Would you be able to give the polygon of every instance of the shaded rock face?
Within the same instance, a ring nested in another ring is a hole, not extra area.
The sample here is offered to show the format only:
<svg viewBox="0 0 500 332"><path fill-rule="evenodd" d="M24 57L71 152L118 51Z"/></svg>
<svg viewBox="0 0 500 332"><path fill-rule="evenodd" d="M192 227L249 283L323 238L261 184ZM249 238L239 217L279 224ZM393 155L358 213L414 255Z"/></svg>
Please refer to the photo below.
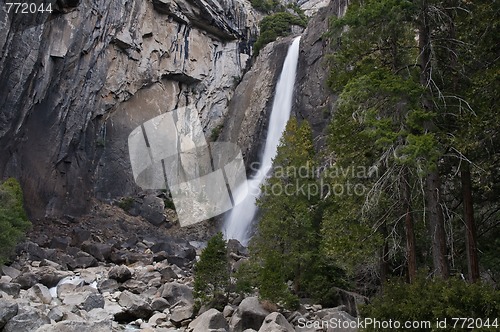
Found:
<svg viewBox="0 0 500 332"><path fill-rule="evenodd" d="M209 132L222 122L235 86L246 69L251 50L249 45L256 35L258 15L247 0L224 1L200 0L116 1L100 2L83 0L58 2L61 8L43 24L34 25L28 30L10 23L5 11L0 11L0 172L0 178L13 176L21 180L32 217L54 216L87 212L91 198L110 199L134 194L138 190L132 178L127 145L127 138L130 132L145 121L164 112L189 104L196 104L203 127Z"/></svg>
<svg viewBox="0 0 500 332"><path fill-rule="evenodd" d="M238 86L229 104L229 109L220 138L221 141L230 141L237 144L241 149L249 173L252 173L251 163L259 160L259 154L263 151L269 118L272 108L276 84L282 69L284 60L287 54L288 48L293 38L288 37L266 45L259 53L251 69L247 72Z"/></svg>
<svg viewBox="0 0 500 332"><path fill-rule="evenodd" d="M331 45L324 34L328 30L329 18L333 16L343 16L347 8L348 0L332 0L328 6L318 11L317 15L311 19L301 39L299 59L297 71L296 84L294 95L295 99L292 111L299 119L305 119L309 121L312 128L316 151L321 151L325 144L325 137L327 130L327 126L334 111L334 103L337 97L331 91L327 85L327 81L329 73L325 55L332 53L336 45ZM309 4L315 3L312 0Z"/></svg>

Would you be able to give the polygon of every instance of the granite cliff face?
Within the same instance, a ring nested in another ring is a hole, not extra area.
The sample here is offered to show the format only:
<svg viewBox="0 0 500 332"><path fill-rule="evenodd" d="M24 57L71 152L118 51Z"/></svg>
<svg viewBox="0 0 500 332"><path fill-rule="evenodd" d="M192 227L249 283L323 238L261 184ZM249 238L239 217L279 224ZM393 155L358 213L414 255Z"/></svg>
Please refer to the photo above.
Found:
<svg viewBox="0 0 500 332"><path fill-rule="evenodd" d="M258 34L258 23L263 16L254 10L248 0L127 0L104 2L85 0L53 0L55 13L19 18L0 10L0 178L13 176L21 180L31 216L37 218L79 214L87 211L93 198L105 201L137 194L140 190L133 181L128 153L127 138L131 131L145 121L170 110L187 105L195 105L207 137L223 128L218 140L231 141L242 147L247 164L256 159L263 141L276 82L291 38L281 39L265 47L257 58L252 59L252 45ZM296 114L311 121L315 129L321 126L318 109L331 104L330 95L323 84L325 79L322 58L327 49L321 37L326 28L327 16L338 11L347 0L333 0L329 5L327 1L300 1L300 5L311 14L317 12L312 18L302 41L295 110Z"/></svg>
<svg viewBox="0 0 500 332"><path fill-rule="evenodd" d="M196 105L203 125L208 132L222 121L235 87L249 64L252 40L256 37L259 14L253 10L247 0L218 1L206 0L179 1L167 0L143 1L139 0L98 2L84 0L80 1L58 1L56 5L58 11L42 19L33 16L33 22L20 22L17 18L0 11L0 50L0 169L0 177L15 176L21 180L32 216L39 217L46 215L75 214L85 211L91 197L108 198L125 195L136 189L131 178L126 139L131 130L144 121L171 109L191 103Z"/></svg>
<svg viewBox="0 0 500 332"><path fill-rule="evenodd" d="M301 38L301 49L297 71L296 85L295 92L296 100L293 107L293 113L300 119L306 119L311 125L313 133L316 151L321 151L324 145L327 132L327 125L334 111L334 103L337 97L328 89L327 82L329 74L326 55L334 50L337 45L331 45L328 39L324 37L324 33L328 30L329 18L335 16L339 17L344 15L348 4L348 0L337 0L331 2L328 6L320 10L317 14L309 23Z"/></svg>

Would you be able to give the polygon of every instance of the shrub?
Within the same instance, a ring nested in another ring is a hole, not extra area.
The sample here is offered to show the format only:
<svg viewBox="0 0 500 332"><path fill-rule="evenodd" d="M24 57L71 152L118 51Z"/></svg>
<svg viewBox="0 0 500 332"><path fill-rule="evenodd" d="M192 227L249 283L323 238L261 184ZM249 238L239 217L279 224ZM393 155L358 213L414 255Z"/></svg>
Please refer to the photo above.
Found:
<svg viewBox="0 0 500 332"><path fill-rule="evenodd" d="M439 279L427 279L423 276L419 276L414 283L410 284L398 281L386 284L383 294L373 299L371 304L361 307L361 316L375 318L381 321L390 319L401 322L410 321L431 321L434 325L437 319L441 321L446 318L448 323L448 330L455 330L450 323L454 317L481 318L484 323L488 317L492 323L495 318L500 317L500 291L486 285L478 283L474 284L469 284L462 280L455 278L447 280ZM377 329L366 329L372 331Z"/></svg>
<svg viewBox="0 0 500 332"><path fill-rule="evenodd" d="M305 27L307 23L305 16L297 16L288 12L280 12L264 17L260 24L260 34L257 40L254 45L254 53L257 55L262 47L263 47L270 42L274 41L277 37L282 36L286 36L290 34L292 25L297 25L303 27Z"/></svg>
<svg viewBox="0 0 500 332"><path fill-rule="evenodd" d="M30 228L31 224L26 215L23 205L23 195L22 190L17 180L10 178L0 185L0 264L4 264L12 252L16 245L22 238L27 230Z"/></svg>
<svg viewBox="0 0 500 332"><path fill-rule="evenodd" d="M212 129L210 137L210 140L213 142L217 140L220 135L221 132L223 128L223 125L221 124Z"/></svg>
<svg viewBox="0 0 500 332"><path fill-rule="evenodd" d="M194 294L197 300L197 305L207 305L222 311L227 301L228 290L230 285L229 270L229 264L226 245L223 235L220 232L208 241L207 246L202 252L199 261L195 264L194 271L195 276L194 283Z"/></svg>
<svg viewBox="0 0 500 332"><path fill-rule="evenodd" d="M279 0L251 0L250 2L254 8L264 13L269 13L281 7Z"/></svg>
<svg viewBox="0 0 500 332"><path fill-rule="evenodd" d="M124 197L116 204L125 211L129 211L132 207L134 202L134 199L131 197Z"/></svg>

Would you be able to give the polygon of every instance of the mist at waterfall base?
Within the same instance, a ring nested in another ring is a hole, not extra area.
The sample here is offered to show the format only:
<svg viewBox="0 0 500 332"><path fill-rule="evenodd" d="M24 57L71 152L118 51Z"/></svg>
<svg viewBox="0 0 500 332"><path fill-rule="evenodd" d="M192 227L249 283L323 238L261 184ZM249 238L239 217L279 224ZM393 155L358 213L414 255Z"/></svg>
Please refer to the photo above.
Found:
<svg viewBox="0 0 500 332"><path fill-rule="evenodd" d="M267 134L264 151L260 163L259 169L253 177L246 182L246 187L240 187L234 193L236 200L241 202L233 208L224 222L223 231L226 239L236 239L241 243L246 246L250 240L252 223L258 210L256 203L257 198L260 194L260 187L269 172L272 168L273 159L275 158L280 140L290 116L292 106L292 102L299 52L300 36L294 39L288 50L276 88ZM239 197L246 194L246 197Z"/></svg>

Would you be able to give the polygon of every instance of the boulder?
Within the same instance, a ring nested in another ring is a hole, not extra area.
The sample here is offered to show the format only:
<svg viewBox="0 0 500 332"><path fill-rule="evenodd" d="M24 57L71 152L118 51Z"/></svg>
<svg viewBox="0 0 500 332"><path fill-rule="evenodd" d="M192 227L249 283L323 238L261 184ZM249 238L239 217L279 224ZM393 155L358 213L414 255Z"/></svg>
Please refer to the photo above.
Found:
<svg viewBox="0 0 500 332"><path fill-rule="evenodd" d="M20 275L21 273L22 272L17 269L9 266L4 266L6 265L2 266L1 271L3 274L4 275L11 277L13 279Z"/></svg>
<svg viewBox="0 0 500 332"><path fill-rule="evenodd" d="M132 293L128 291L123 291L120 295L118 302L120 305L126 309L126 313L133 317L138 318L146 319L150 317L153 311L149 303L145 299L138 295Z"/></svg>
<svg viewBox="0 0 500 332"><path fill-rule="evenodd" d="M163 199L159 198L154 195L147 195L144 199L142 205L140 209L140 215L146 219L149 222L155 226L159 226L166 221L165 214L164 215L165 205Z"/></svg>
<svg viewBox="0 0 500 332"><path fill-rule="evenodd" d="M356 319L348 313L342 311L338 311L326 316L321 320L328 322L334 321L338 323L337 325L341 325L341 327L334 328L333 326L329 326L326 331L329 332L355 332L359 330L355 327L356 325L355 321Z"/></svg>
<svg viewBox="0 0 500 332"><path fill-rule="evenodd" d="M10 319L4 327L3 332L30 332L35 331L41 326L45 324L50 324L50 319L37 310L30 308L24 312L17 315Z"/></svg>
<svg viewBox="0 0 500 332"><path fill-rule="evenodd" d="M21 286L20 284L11 282L7 283L2 282L1 284L0 282L0 290L13 297L18 297L20 292Z"/></svg>
<svg viewBox="0 0 500 332"><path fill-rule="evenodd" d="M69 265L71 269L83 268L94 267L98 265L98 262L93 256L89 255L87 256L81 256L74 259L73 265Z"/></svg>
<svg viewBox="0 0 500 332"><path fill-rule="evenodd" d="M34 273L30 272L25 272L13 279L12 282L20 285L21 289L28 289L30 288L39 282L38 278Z"/></svg>
<svg viewBox="0 0 500 332"><path fill-rule="evenodd" d="M286 319L282 314L277 312L274 312L265 317L264 322L258 331L259 332L295 332L294 328Z"/></svg>
<svg viewBox="0 0 500 332"><path fill-rule="evenodd" d="M118 281L114 279L103 279L105 280L100 280L97 284L97 286L98 290L102 293L106 292L110 292L110 293L115 291L118 289L119 285Z"/></svg>
<svg viewBox="0 0 500 332"><path fill-rule="evenodd" d="M0 299L0 331L10 319L17 315L18 311L18 305L17 303Z"/></svg>
<svg viewBox="0 0 500 332"><path fill-rule="evenodd" d="M112 246L111 246L107 244L87 241L82 243L81 247L83 251L93 256L94 257L99 261L103 262L107 261L110 257L111 256Z"/></svg>
<svg viewBox="0 0 500 332"><path fill-rule="evenodd" d="M174 264L178 266L184 266L188 263L192 261L196 258L196 248L187 241L179 239L168 238L157 241L151 248L154 253L158 253L163 251L166 253L166 257L169 263Z"/></svg>
<svg viewBox="0 0 500 332"><path fill-rule="evenodd" d="M93 310L91 309L104 308L105 301L103 296L101 294L97 293L90 293L81 304L80 307L87 312Z"/></svg>
<svg viewBox="0 0 500 332"><path fill-rule="evenodd" d="M146 290L147 286L144 282L138 280L130 279L129 279L120 286L119 285L119 290L128 290L132 292L133 293L138 294L142 293Z"/></svg>
<svg viewBox="0 0 500 332"><path fill-rule="evenodd" d="M120 266L115 266L109 270L108 274L108 278L117 280L119 282L123 282L131 278L132 276L130 269L124 265L118 265Z"/></svg>
<svg viewBox="0 0 500 332"><path fill-rule="evenodd" d="M63 321L53 324L43 326L37 329L36 332L108 332L112 331L112 320L103 320L101 321Z"/></svg>
<svg viewBox="0 0 500 332"><path fill-rule="evenodd" d="M51 239L51 241L49 247L53 249L57 249L64 250L71 244L71 239L68 237L60 236L56 236Z"/></svg>
<svg viewBox="0 0 500 332"><path fill-rule="evenodd" d="M239 256L248 256L248 249L241 244L238 240L234 239L230 239L227 243L227 250L229 254L233 253Z"/></svg>
<svg viewBox="0 0 500 332"><path fill-rule="evenodd" d="M70 306L72 305L79 306L81 307L85 302L88 297L93 293L91 292L87 290L88 291L81 291L69 292L64 295L63 300L63 304Z"/></svg>
<svg viewBox="0 0 500 332"><path fill-rule="evenodd" d="M223 314L225 318L228 318L232 316L236 309L232 306L230 305L226 305L223 310Z"/></svg>
<svg viewBox="0 0 500 332"><path fill-rule="evenodd" d="M170 320L172 322L177 326L183 325L182 324L182 322L192 318L194 314L194 308L193 304L190 303L178 302L176 306L170 308L171 313Z"/></svg>
<svg viewBox="0 0 500 332"><path fill-rule="evenodd" d="M170 282L173 280L178 279L178 276L170 266L168 266L166 267L161 269L159 272L161 276L161 281L165 283L166 282Z"/></svg>
<svg viewBox="0 0 500 332"><path fill-rule="evenodd" d="M192 332L200 332L223 331L227 331L229 328L228 324L225 319L222 313L216 309L212 308L202 314L195 319L189 324L189 328L192 329Z"/></svg>
<svg viewBox="0 0 500 332"><path fill-rule="evenodd" d="M336 296L339 300L339 305L345 305L345 311L351 315L355 317L360 315L358 309L360 306L368 303L368 298L362 295L352 292L344 290L340 288L334 288L337 294Z"/></svg>
<svg viewBox="0 0 500 332"><path fill-rule="evenodd" d="M32 261L40 261L47 258L47 256L45 250L35 243L30 241L26 241L26 242L19 244L16 248L16 253L21 254L23 253L26 254L27 258Z"/></svg>
<svg viewBox="0 0 500 332"><path fill-rule="evenodd" d="M151 304L151 308L155 311L161 312L168 308L170 305L170 303L165 299L160 297L153 300L152 300Z"/></svg>
<svg viewBox="0 0 500 332"><path fill-rule="evenodd" d="M49 290L45 285L41 284L36 284L28 290L29 298L36 302L40 302L46 304L50 304L52 300L52 297Z"/></svg>
<svg viewBox="0 0 500 332"><path fill-rule="evenodd" d="M90 239L91 237L91 232L87 230L80 228L74 228L72 234L72 238L71 245L75 246L79 246L84 242Z"/></svg>
<svg viewBox="0 0 500 332"><path fill-rule="evenodd" d="M250 297L243 299L236 312L231 319L230 325L235 332L240 332L246 329L251 328L256 330L260 329L264 320L269 313L266 309L263 308L259 301L257 297Z"/></svg>
<svg viewBox="0 0 500 332"><path fill-rule="evenodd" d="M74 274L69 271L62 271L52 266L42 266L44 267L33 268L32 272L34 273L38 282L50 288L56 286L63 278L72 276Z"/></svg>
<svg viewBox="0 0 500 332"><path fill-rule="evenodd" d="M155 314L149 318L148 323L148 324L155 326L166 321L167 319L167 315L163 313L157 313Z"/></svg>
<svg viewBox="0 0 500 332"><path fill-rule="evenodd" d="M191 304L194 303L194 299L192 289L186 285L176 282L172 282L164 285L162 288L161 296L166 299L169 303L174 304L181 301L187 304Z"/></svg>
<svg viewBox="0 0 500 332"><path fill-rule="evenodd" d="M59 308L61 307L53 307L48 313L47 315L49 319L53 320L56 322L58 322L62 320L64 316L64 312Z"/></svg>

